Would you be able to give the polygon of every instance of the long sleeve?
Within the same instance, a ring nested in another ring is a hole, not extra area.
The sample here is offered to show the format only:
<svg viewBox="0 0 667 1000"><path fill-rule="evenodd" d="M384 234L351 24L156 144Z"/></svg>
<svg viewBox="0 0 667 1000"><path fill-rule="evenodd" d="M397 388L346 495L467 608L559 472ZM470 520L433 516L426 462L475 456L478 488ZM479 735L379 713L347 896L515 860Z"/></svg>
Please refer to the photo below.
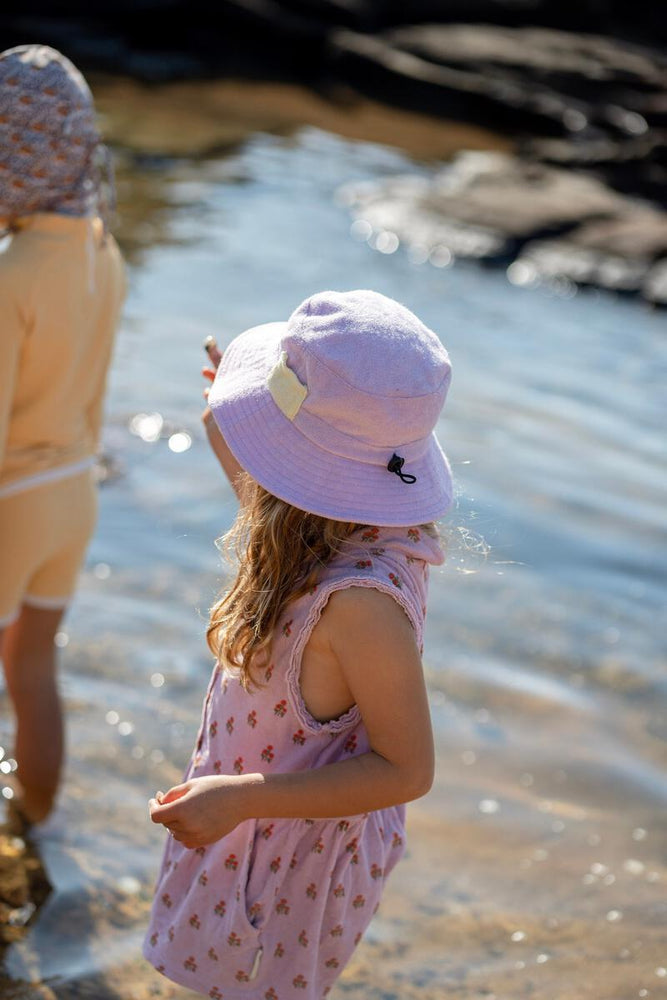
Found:
<svg viewBox="0 0 667 1000"><path fill-rule="evenodd" d="M19 362L23 338L26 332L26 321L22 316L18 302L9 287L9 281L0 280L0 472L2 471L16 386Z"/></svg>
<svg viewBox="0 0 667 1000"><path fill-rule="evenodd" d="M28 217L0 258L0 489L11 488L56 469L77 468L93 456L99 434L105 383L124 287L123 264L113 238L95 245L102 224L92 220L45 213ZM91 290L91 265L95 268Z"/></svg>
<svg viewBox="0 0 667 1000"><path fill-rule="evenodd" d="M106 389L106 385L113 347L113 341L109 340L104 349L104 362L94 386L94 391L91 403L87 410L87 419L93 447L95 450L99 445L103 418Z"/></svg>
<svg viewBox="0 0 667 1000"><path fill-rule="evenodd" d="M107 308L110 313L110 321L108 325L106 340L101 344L98 373L93 388L90 405L87 410L88 425L94 449L99 446L104 410L107 382L121 309L127 294L127 278L123 261L113 238L108 236L107 250L113 261L113 265L109 270L109 288L107 294Z"/></svg>

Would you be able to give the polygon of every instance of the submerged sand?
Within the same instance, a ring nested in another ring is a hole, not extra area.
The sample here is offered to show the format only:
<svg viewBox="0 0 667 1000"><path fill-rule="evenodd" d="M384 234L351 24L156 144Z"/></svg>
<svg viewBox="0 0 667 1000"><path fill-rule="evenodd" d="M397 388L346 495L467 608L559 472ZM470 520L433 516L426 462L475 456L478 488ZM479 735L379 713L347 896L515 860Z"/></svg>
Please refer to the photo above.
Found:
<svg viewBox="0 0 667 1000"><path fill-rule="evenodd" d="M492 811L490 799L464 806L467 788L449 784L443 767L432 797L410 807L410 851L393 874L382 906L360 948L331 995L344 1000L443 1000L450 998L501 1000L534 997L544 1000L626 1000L663 994L667 958L667 906L665 899L667 835L632 826L615 812L586 817L573 815L565 799L533 802L523 818ZM2 938L14 942L14 968L19 954L23 975L0 982L3 999L90 1000L185 1000L196 995L166 981L141 959L138 950L150 903L150 882L127 877L113 880L104 869L106 859L90 856L93 829L84 845L60 829L55 843L42 842L57 880L72 864L87 872L89 883L80 882L76 892L51 904L44 891L46 884L36 854L14 837L3 835L0 896L23 905L31 899L43 909L31 918L38 931L32 941L29 929L7 925L7 910L2 910ZM70 963L51 975L59 954L71 955ZM125 839L120 826L113 838L122 853ZM125 830L129 847L137 849L137 835ZM152 841L155 832L146 828L142 841ZM448 816L447 799L453 803L452 816Z"/></svg>

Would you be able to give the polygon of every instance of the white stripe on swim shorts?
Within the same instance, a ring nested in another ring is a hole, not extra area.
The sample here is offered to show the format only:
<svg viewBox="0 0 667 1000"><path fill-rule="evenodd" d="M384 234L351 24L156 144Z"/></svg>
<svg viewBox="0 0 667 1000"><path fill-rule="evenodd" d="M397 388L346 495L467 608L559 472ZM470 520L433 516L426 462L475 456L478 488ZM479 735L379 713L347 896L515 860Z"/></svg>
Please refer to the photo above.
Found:
<svg viewBox="0 0 667 1000"><path fill-rule="evenodd" d="M64 610L70 602L72 595L57 597L43 597L26 594L22 599L25 604L40 610Z"/></svg>
<svg viewBox="0 0 667 1000"><path fill-rule="evenodd" d="M10 483L0 489L0 499L14 495L42 484L59 480L73 476L91 467L95 461L95 456L90 456L75 463L51 469Z"/></svg>

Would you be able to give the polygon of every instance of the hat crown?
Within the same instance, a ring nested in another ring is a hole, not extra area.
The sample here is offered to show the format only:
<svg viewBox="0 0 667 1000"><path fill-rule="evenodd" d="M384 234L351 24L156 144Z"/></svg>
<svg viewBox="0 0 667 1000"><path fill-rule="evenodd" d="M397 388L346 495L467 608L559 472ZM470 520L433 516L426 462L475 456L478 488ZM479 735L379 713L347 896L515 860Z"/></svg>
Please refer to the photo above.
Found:
<svg viewBox="0 0 667 1000"><path fill-rule="evenodd" d="M417 525L441 516L452 504L452 473L434 431L450 383L451 369L448 354L435 334L404 306L376 292L359 290L347 292L321 292L304 301L287 320L246 329L227 346L209 395L210 408L230 450L240 464L265 489L298 508L332 519L379 525Z"/></svg>
<svg viewBox="0 0 667 1000"><path fill-rule="evenodd" d="M451 378L451 366L447 352L437 337L407 308L379 293L367 289L348 292L321 292L304 301L289 318L281 345L287 356L287 363L307 389L307 395L296 419L296 423L323 421L329 428L368 445L387 448L422 440L432 432L445 399Z"/></svg>

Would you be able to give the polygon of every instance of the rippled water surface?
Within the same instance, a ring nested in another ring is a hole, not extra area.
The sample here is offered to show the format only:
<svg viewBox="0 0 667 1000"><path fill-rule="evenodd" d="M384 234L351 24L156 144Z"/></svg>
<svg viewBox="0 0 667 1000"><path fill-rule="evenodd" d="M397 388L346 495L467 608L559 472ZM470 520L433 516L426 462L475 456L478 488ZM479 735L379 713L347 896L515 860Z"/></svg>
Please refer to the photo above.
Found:
<svg viewBox="0 0 667 1000"><path fill-rule="evenodd" d="M204 643L205 612L222 578L214 541L234 518L235 501L207 448L200 425L202 339L212 332L222 345L248 325L286 317L307 294L322 288L372 287L404 302L441 336L454 361L454 384L439 430L459 484L447 566L432 577L425 658L438 741L439 774L432 794L412 807L412 851L390 884L385 903L335 995L355 998L606 1000L667 996L667 729L664 662L665 318L628 299L561 287L518 289L501 272L458 261L445 268L418 262L402 247L385 254L350 234L352 219L337 192L349 181L432 169L400 152L307 128L282 136L252 132L229 151L195 159L143 155L118 147L131 288L112 372L104 446L111 473L102 490L101 516L79 593L63 632L63 684L69 705L70 763L61 806L37 839L55 888L26 939L8 951L6 969L35 996L122 998L187 996L145 968L138 951L162 840L145 819L148 794L178 779L194 735L209 662Z"/></svg>

